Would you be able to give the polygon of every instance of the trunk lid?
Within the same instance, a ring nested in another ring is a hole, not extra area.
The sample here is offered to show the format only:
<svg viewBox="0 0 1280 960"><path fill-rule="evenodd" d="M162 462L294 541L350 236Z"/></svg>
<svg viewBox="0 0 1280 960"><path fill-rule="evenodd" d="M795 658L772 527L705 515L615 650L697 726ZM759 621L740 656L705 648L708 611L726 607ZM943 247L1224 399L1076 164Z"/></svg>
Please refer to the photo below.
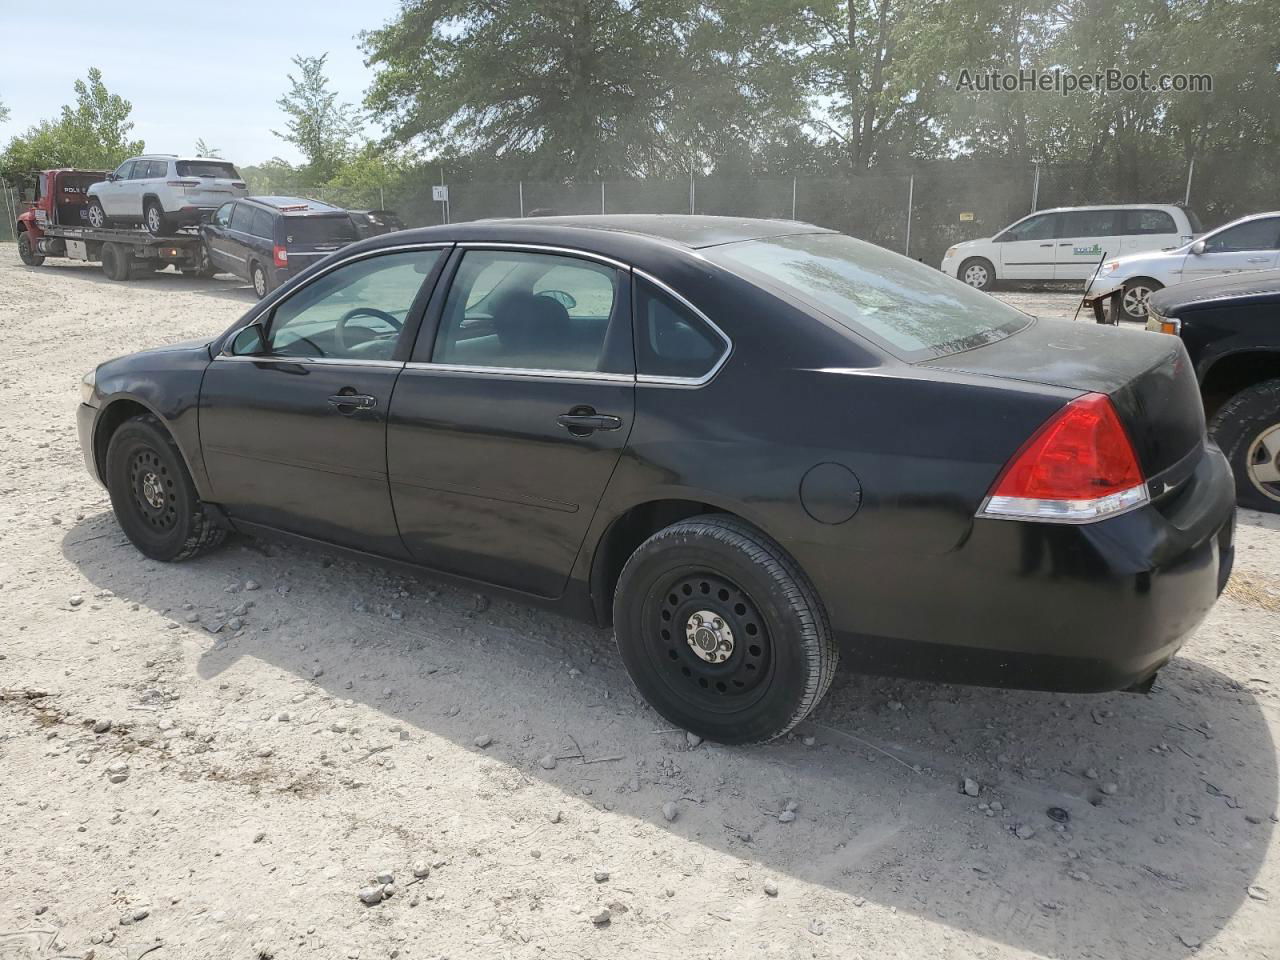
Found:
<svg viewBox="0 0 1280 960"><path fill-rule="evenodd" d="M1127 430L1147 480L1181 463L1203 443L1206 428L1203 407L1193 367L1180 338L1084 323L1038 319L1024 329L997 342L921 364L974 375L1033 382L1108 395Z"/></svg>
<svg viewBox="0 0 1280 960"><path fill-rule="evenodd" d="M213 160L179 160L175 164L180 183L186 184L182 189L189 204L197 206L218 206L227 201L247 194L247 186L232 163Z"/></svg>

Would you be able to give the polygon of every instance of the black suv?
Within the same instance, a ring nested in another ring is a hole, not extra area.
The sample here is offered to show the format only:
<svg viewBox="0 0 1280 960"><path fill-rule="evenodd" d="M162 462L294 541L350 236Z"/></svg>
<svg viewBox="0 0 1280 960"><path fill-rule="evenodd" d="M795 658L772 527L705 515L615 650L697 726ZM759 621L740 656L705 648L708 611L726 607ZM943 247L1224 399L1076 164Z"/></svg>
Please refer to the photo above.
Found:
<svg viewBox="0 0 1280 960"><path fill-rule="evenodd" d="M1162 289L1150 296L1147 329L1181 336L1195 367L1209 422L1209 432L1227 456L1235 473L1238 503L1260 510L1280 513L1280 270L1263 270L1197 280Z"/></svg>
<svg viewBox="0 0 1280 960"><path fill-rule="evenodd" d="M251 282L258 297L262 298L285 281L334 251L358 239L357 230L347 210L313 200L293 197L262 196L242 199L222 205L200 229L211 269L233 273Z"/></svg>

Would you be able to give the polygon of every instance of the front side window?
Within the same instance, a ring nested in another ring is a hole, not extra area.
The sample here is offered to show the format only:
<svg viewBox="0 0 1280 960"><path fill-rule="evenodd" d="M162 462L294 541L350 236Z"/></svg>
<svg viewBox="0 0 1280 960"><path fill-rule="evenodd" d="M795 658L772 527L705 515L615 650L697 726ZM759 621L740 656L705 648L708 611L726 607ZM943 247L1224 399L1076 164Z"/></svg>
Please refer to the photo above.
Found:
<svg viewBox="0 0 1280 960"><path fill-rule="evenodd" d="M1062 219L1062 226L1060 236L1074 238L1104 237L1117 235L1120 231L1116 225L1118 210L1082 210L1064 213L1059 215Z"/></svg>
<svg viewBox="0 0 1280 960"><path fill-rule="evenodd" d="M1177 234L1178 230L1172 216L1165 211L1149 209L1133 209L1125 211L1126 223L1125 235L1144 235Z"/></svg>
<svg viewBox="0 0 1280 960"><path fill-rule="evenodd" d="M137 161L130 160L120 165L114 173L115 178L119 180L129 179L132 171Z"/></svg>
<svg viewBox="0 0 1280 960"><path fill-rule="evenodd" d="M810 305L844 327L879 344L901 358L914 361L934 358L1002 339L1029 324L1033 318L930 267L869 243L834 233L793 235L726 244L705 251L710 259L769 288L773 288Z"/></svg>
<svg viewBox="0 0 1280 960"><path fill-rule="evenodd" d="M518 251L473 250L463 256L449 293L431 359L435 363L519 369L596 372L632 372L630 335L620 304L618 271L606 265L573 257Z"/></svg>
<svg viewBox="0 0 1280 960"><path fill-rule="evenodd" d="M216 226L223 227L227 227L229 223L234 203L227 203L218 208L212 218L212 223Z"/></svg>
<svg viewBox="0 0 1280 960"><path fill-rule="evenodd" d="M637 373L643 376L697 380L710 373L728 348L726 342L694 312L674 297L645 280L637 278L635 290L635 316Z"/></svg>
<svg viewBox="0 0 1280 960"><path fill-rule="evenodd" d="M1055 234L1057 216L1049 213L1031 217L1009 228L999 239L1008 242L1052 239Z"/></svg>
<svg viewBox="0 0 1280 960"><path fill-rule="evenodd" d="M1206 239L1205 252L1237 252L1275 249L1280 238L1280 218L1262 218L1226 228Z"/></svg>
<svg viewBox="0 0 1280 960"><path fill-rule="evenodd" d="M364 258L333 270L289 296L274 309L267 338L268 352L276 356L317 359L390 360L406 319L424 281L440 257L440 250L419 250Z"/></svg>

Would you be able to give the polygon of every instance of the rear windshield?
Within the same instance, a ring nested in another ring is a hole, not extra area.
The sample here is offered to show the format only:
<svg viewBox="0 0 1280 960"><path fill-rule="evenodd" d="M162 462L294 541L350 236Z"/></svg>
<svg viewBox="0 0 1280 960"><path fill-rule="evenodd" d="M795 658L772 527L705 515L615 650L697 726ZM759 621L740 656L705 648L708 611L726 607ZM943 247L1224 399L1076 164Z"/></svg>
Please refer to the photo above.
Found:
<svg viewBox="0 0 1280 960"><path fill-rule="evenodd" d="M934 269L883 248L839 234L804 234L727 244L704 251L715 262L808 303L843 326L880 344L898 357L913 361L938 357L1001 339L1031 323L1031 317Z"/></svg>
<svg viewBox="0 0 1280 960"><path fill-rule="evenodd" d="M341 242L351 242L357 239L355 227L350 218L345 213L340 215L297 217L285 217L284 224L287 244L305 245Z"/></svg>
<svg viewBox="0 0 1280 960"><path fill-rule="evenodd" d="M192 177L217 178L237 180L242 179L232 163L208 160L176 161L177 176Z"/></svg>

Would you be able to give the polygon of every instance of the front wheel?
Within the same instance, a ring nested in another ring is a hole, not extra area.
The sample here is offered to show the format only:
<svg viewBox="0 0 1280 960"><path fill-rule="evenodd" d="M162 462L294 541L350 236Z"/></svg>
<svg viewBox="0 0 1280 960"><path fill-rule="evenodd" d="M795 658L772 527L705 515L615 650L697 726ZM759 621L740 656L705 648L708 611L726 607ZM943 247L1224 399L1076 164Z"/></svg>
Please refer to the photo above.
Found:
<svg viewBox="0 0 1280 960"><path fill-rule="evenodd" d="M1120 308L1123 316L1128 320L1141 322L1146 320L1148 309L1148 301L1151 294L1161 289L1163 285L1157 281L1146 278L1139 278L1125 282L1122 289L1120 299Z"/></svg>
<svg viewBox="0 0 1280 960"><path fill-rule="evenodd" d="M963 282L979 290L986 291L991 289L995 281L995 273L994 268L990 261L980 257L975 257L964 261L958 271L958 278Z"/></svg>
<svg viewBox="0 0 1280 960"><path fill-rule="evenodd" d="M149 415L140 415L127 421L112 435L107 450L105 475L112 506L120 526L137 549L152 559L168 562L185 560L221 545L226 533L200 501L177 445L157 419Z"/></svg>
<svg viewBox="0 0 1280 960"><path fill-rule="evenodd" d="M639 690L664 718L685 729L718 742L734 744L769 741L788 732L809 714L829 689L839 658L824 609L808 579L783 549L764 533L735 518L712 514L681 521L654 534L635 551L621 572L614 600L615 632L621 659Z"/></svg>
<svg viewBox="0 0 1280 960"><path fill-rule="evenodd" d="M96 229L104 229L110 224L101 203L97 198L92 198L89 204L87 212L87 218L90 226Z"/></svg>
<svg viewBox="0 0 1280 960"><path fill-rule="evenodd" d="M1273 379L1253 386L1236 394L1216 412L1209 424L1209 432L1222 449L1230 464L1235 478L1237 498L1240 505L1268 512L1280 513L1280 379Z"/></svg>
<svg viewBox="0 0 1280 960"><path fill-rule="evenodd" d="M28 233L24 231L19 234L17 242L19 255L22 262L28 266L40 266L45 262L45 257L35 252L34 246Z"/></svg>

